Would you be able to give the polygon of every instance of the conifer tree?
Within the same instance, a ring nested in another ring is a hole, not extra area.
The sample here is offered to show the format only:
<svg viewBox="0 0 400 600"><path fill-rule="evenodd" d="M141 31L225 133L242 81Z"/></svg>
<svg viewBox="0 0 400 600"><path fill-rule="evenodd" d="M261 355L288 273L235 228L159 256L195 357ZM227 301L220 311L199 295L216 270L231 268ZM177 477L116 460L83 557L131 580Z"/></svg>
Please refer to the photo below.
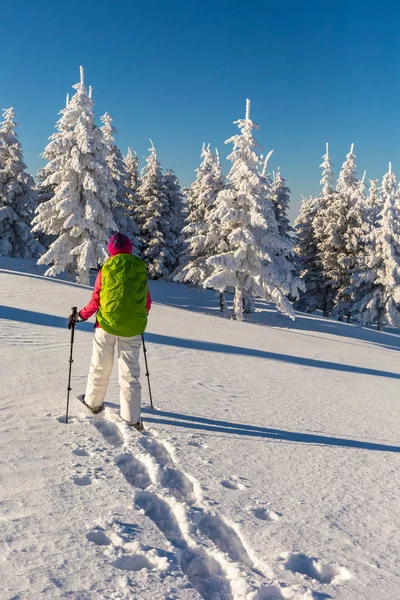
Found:
<svg viewBox="0 0 400 600"><path fill-rule="evenodd" d="M168 213L167 217L169 224L169 232L167 265L171 274L178 265L183 245L182 230L183 230L185 214L184 200L184 196L177 177L172 169L167 169L164 176L164 185L168 206Z"/></svg>
<svg viewBox="0 0 400 600"><path fill-rule="evenodd" d="M13 108L3 110L4 121L0 124L0 255L21 258L36 258L44 250L31 233L30 224L33 217L37 202L37 198L34 189L34 180L26 171L26 166L24 162L22 148L16 132L15 113Z"/></svg>
<svg viewBox="0 0 400 600"><path fill-rule="evenodd" d="M138 202L137 191L141 182L139 172L139 160L135 152L128 148L127 155L123 157L127 177L126 180L126 199L128 212L131 220L135 228L134 234L137 238L139 234L138 221Z"/></svg>
<svg viewBox="0 0 400 600"><path fill-rule="evenodd" d="M339 175L336 191L324 212L324 238L319 245L319 250L325 276L333 293L334 311L341 321L345 315L350 319L352 307L352 292L350 288L350 279L352 271L356 266L359 253L359 237L357 233L361 227L360 216L355 208L360 188L356 175L355 156L353 152L354 148L353 144Z"/></svg>
<svg viewBox="0 0 400 600"><path fill-rule="evenodd" d="M399 192L396 188L396 178L392 171L392 166L389 162L389 170L383 179L381 189L381 201L383 208L378 226L373 229L369 235L366 250L365 268L354 275L358 285L365 284L365 293L358 298L356 310L360 322L365 325L376 323L379 330L387 324L396 327L400 327L400 197Z"/></svg>
<svg viewBox="0 0 400 600"><path fill-rule="evenodd" d="M157 158L156 150L152 142L152 146L149 150L150 154L142 174L141 183L137 190L138 205L137 214L140 234L139 239L144 259L147 263L149 276L153 279L168 278L169 270L167 265L168 255L168 244L170 237L170 228L168 220L169 207L165 189L163 176L160 164Z"/></svg>
<svg viewBox="0 0 400 600"><path fill-rule="evenodd" d="M286 186L286 181L282 176L279 168L274 174L274 177L272 185L272 198L276 219L277 221L279 234L291 240L291 235L294 230L290 223L288 213L290 202L290 189Z"/></svg>
<svg viewBox="0 0 400 600"><path fill-rule="evenodd" d="M290 295L296 297L302 284L292 273L291 266L286 257L289 250L287 242L279 233L273 206L265 180L260 171L261 160L256 151L257 144L252 132L258 126L250 120L250 100L246 106L246 117L237 121L240 132L225 143L232 143L234 147L229 157L233 164L227 178L229 186L218 193L215 207L210 213L222 224L222 234L227 241L228 251L211 256L207 263L213 267L213 272L204 282L204 287L210 287L224 291L230 287L235 287L234 310L233 317L239 320L243 319L243 294L262 297L274 302L280 310L294 318L293 307L286 297Z"/></svg>
<svg viewBox="0 0 400 600"><path fill-rule="evenodd" d="M297 264L301 279L304 283L305 289L300 295L299 299L294 304L295 309L304 312L311 313L318 309L323 308L326 296L326 287L321 264L318 255L318 249L314 225L315 221L320 210L320 198L304 198L301 205L300 213L295 223L295 229L296 233L295 242L295 250L297 257Z"/></svg>
<svg viewBox="0 0 400 600"><path fill-rule="evenodd" d="M61 117L57 125L57 131L46 148L43 155L49 162L45 169L49 175L42 184L54 186L54 196L37 207L33 231L57 236L47 251L39 260L39 264L51 265L45 274L49 276L54 276L66 270L72 278L75 274L79 283L89 284L89 272L107 259L107 243L111 229L116 229L116 225L112 218L110 207L115 200L116 189L106 160L108 152L101 131L94 123L93 102L84 85L83 69L81 66L81 81L74 86L76 92L66 108L61 111Z"/></svg>
<svg viewBox="0 0 400 600"><path fill-rule="evenodd" d="M138 232L129 215L127 193L128 195L127 182L128 176L122 154L115 143L115 136L116 130L113 124L113 120L109 113L105 113L101 118L103 125L101 129L107 150L106 160L116 189L116 193L111 205L111 211L118 230L131 238Z"/></svg>
<svg viewBox="0 0 400 600"><path fill-rule="evenodd" d="M369 192L365 200L365 215L366 233L369 233L375 229L378 225L383 206L377 179L375 180L369 180L370 182Z"/></svg>
<svg viewBox="0 0 400 600"><path fill-rule="evenodd" d="M326 228L327 220L327 212L336 194L332 187L333 181L333 172L329 152L329 146L327 142L326 147L326 151L323 157L323 161L320 166L322 169L322 176L320 182L322 188L320 196L318 198L318 208L313 221L313 233L317 251L315 258L315 264L311 266L314 276L319 280L314 283L319 291L317 295L318 302L322 303L317 307L322 310L324 317L328 317L334 305L334 292L330 283L325 274L323 264L323 253L322 251L328 235ZM310 307L315 305L309 295Z"/></svg>
<svg viewBox="0 0 400 600"><path fill-rule="evenodd" d="M187 193L189 210L183 232L185 239L181 265L174 280L190 283L196 286L202 286L205 280L212 272L212 267L207 264L207 259L214 254L225 251L227 247L226 242L221 236L221 225L217 222L208 218L215 205L216 196L223 187L223 179L219 162L208 146L203 145L201 155L202 161L198 169L196 179Z"/></svg>

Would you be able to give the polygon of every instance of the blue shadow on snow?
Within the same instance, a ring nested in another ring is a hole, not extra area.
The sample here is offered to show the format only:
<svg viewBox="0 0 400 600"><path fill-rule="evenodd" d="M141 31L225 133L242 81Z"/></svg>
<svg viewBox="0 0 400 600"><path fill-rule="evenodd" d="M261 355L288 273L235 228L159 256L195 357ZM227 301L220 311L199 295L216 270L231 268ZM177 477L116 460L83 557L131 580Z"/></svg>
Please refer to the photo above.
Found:
<svg viewBox="0 0 400 600"><path fill-rule="evenodd" d="M241 355L315 368L389 378L400 379L400 374L381 370L320 360L256 349L199 340L192 340L184 338L180 338L151 333L146 333L146 341L152 343L194 350L227 354ZM0 305L0 319L10 320L45 326L67 329L67 318ZM86 322L77 324L77 331L81 330L88 332L93 332L93 323Z"/></svg>
<svg viewBox="0 0 400 600"><path fill-rule="evenodd" d="M284 442L288 442L351 448L378 451L392 452L396 453L400 452L400 447L365 441L334 437L326 435L320 435L305 433L294 432L278 429L237 423L178 413L159 410L154 411L149 408L143 408L142 411L147 414L145 421L155 423L215 433L221 433L268 439L272 441Z"/></svg>

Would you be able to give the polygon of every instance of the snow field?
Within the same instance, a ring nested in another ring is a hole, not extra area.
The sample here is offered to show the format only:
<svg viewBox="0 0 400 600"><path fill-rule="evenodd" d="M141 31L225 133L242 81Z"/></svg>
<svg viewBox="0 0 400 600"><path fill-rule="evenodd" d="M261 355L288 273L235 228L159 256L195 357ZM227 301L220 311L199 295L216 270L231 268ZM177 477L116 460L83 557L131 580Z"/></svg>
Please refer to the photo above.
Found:
<svg viewBox="0 0 400 600"><path fill-rule="evenodd" d="M0 275L0 350L1 354L0 487L0 556L1 600L13 598L167 598L320 600L326 598L361 600L396 599L399 586L398 434L398 335L379 333L300 314L294 325L261 303L253 318L260 323L236 323L198 313L215 311L219 301L212 293L199 294L176 284L151 283L154 304L147 336L152 387L157 411L148 409L146 383L143 376L145 436L129 430L118 418L118 384L115 372L110 383L105 414L93 416L72 397L68 426L64 421L70 334L64 325L71 306L85 304L91 289L53 280L16 272L30 267L22 261L6 261ZM75 340L72 387L76 394L84 389L91 352L91 323L79 324Z"/></svg>

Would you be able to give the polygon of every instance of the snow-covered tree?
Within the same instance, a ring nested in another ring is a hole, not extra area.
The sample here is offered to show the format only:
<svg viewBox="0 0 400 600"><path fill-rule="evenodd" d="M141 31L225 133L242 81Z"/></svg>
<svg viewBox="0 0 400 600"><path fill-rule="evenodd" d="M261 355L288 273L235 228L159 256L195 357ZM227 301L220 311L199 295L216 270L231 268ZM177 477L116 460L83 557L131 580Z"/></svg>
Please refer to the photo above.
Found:
<svg viewBox="0 0 400 600"><path fill-rule="evenodd" d="M132 194L136 194L138 188L141 182L140 178L139 169L139 159L136 153L130 148L128 148L128 152L123 158L126 172L127 176L126 185L127 191L127 195L130 200ZM136 203L136 196L135 201Z"/></svg>
<svg viewBox="0 0 400 600"><path fill-rule="evenodd" d="M272 198L276 219L277 221L279 234L291 240L291 235L294 230L290 223L288 212L290 204L290 189L286 186L286 181L282 176L279 168L274 174L274 178L272 184Z"/></svg>
<svg viewBox="0 0 400 600"><path fill-rule="evenodd" d="M368 233L375 229L378 226L380 215L383 209L382 200L380 193L380 189L378 183L378 179L374 180L370 180L370 185L368 194L365 200L365 220L366 232Z"/></svg>
<svg viewBox="0 0 400 600"><path fill-rule="evenodd" d="M4 121L0 124L0 255L23 258L36 258L44 250L31 233L30 223L33 217L37 202L37 198L34 189L34 180L26 171L26 166L24 162L22 148L16 132L15 113L13 108L3 110Z"/></svg>
<svg viewBox="0 0 400 600"><path fill-rule="evenodd" d="M189 210L183 232L185 238L181 266L174 280L190 283L196 286L202 286L206 278L210 276L213 270L211 266L207 264L207 259L213 255L227 250L226 242L221 236L221 227L219 222L209 219L210 212L214 207L217 194L222 190L224 183L219 162L208 146L203 145L201 156L202 160L200 166L196 171L196 178L188 192L188 202Z"/></svg>
<svg viewBox="0 0 400 600"><path fill-rule="evenodd" d="M184 203L185 199L177 177L172 169L167 169L164 176L164 186L168 204L168 213L167 217L169 224L169 229L170 235L168 241L168 254L166 263L171 274L175 270L179 262L183 244L182 232L184 224L185 214L185 208Z"/></svg>
<svg viewBox="0 0 400 600"><path fill-rule="evenodd" d="M160 164L157 158L156 150L153 143L142 174L141 183L137 190L138 205L137 210L137 215L140 234L139 241L141 245L143 257L147 264L149 276L153 279L168 278L169 270L167 265L168 255L168 245L170 237L170 228L168 220L168 214L169 210L168 201L165 191L164 180Z"/></svg>
<svg viewBox="0 0 400 600"><path fill-rule="evenodd" d="M389 171L383 178L381 190L381 200L383 207L378 226L369 233L366 249L365 268L355 273L353 277L357 279L357 285L365 285L365 293L358 298L356 309L361 323L367 325L376 323L379 330L386 324L396 327L400 327L400 195L396 187L396 178L392 171L392 166L389 162Z"/></svg>
<svg viewBox="0 0 400 600"><path fill-rule="evenodd" d="M137 227L138 218L137 214L138 206L138 202L137 191L141 182L139 172L139 159L135 153L129 147L127 154L123 159L127 176L126 183L126 198L129 215ZM136 235L138 235L139 229L138 230Z"/></svg>
<svg viewBox="0 0 400 600"><path fill-rule="evenodd" d="M326 296L326 286L321 263L319 259L314 224L320 209L320 198L304 198L301 205L300 213L295 223L295 229L296 233L295 242L295 250L297 258L297 264L305 289L300 295L299 299L294 304L295 309L304 312L311 313L318 309L323 309Z"/></svg>
<svg viewBox="0 0 400 600"><path fill-rule="evenodd" d="M112 179L116 188L115 198L112 202L111 207L113 218L117 226L118 231L127 235L131 238L135 246L137 243L135 237L138 233L138 228L129 211L129 202L128 195L130 191L128 188L128 175L125 163L121 152L115 143L115 136L116 130L113 124L113 120L109 113L105 113L101 118L103 125L101 129L104 141L107 148L107 155L106 160L111 172Z"/></svg>
<svg viewBox="0 0 400 600"><path fill-rule="evenodd" d="M84 85L83 69L81 66L81 81L74 86L76 92L66 108L61 111L61 117L56 126L57 130L42 155L50 162L45 168L49 176L42 184L54 186L54 196L37 207L33 231L58 236L47 251L39 260L39 264L51 265L45 275L54 276L61 272L66 271L72 276L76 274L78 282L86 284L89 282L89 272L107 259L107 243L111 230L117 229L112 217L110 206L115 200L116 189L106 160L108 152L101 131L94 123L93 102Z"/></svg>
<svg viewBox="0 0 400 600"><path fill-rule="evenodd" d="M322 295L322 297L318 293L317 300L322 303L317 307L322 310L324 316L328 316L333 308L334 291L326 277L323 266L323 254L322 249L326 241L328 234L326 229L327 217L327 212L331 204L336 193L332 188L333 178L332 163L330 159L328 142L326 145L326 151L323 157L323 161L320 166L322 169L322 176L320 182L322 188L320 196L318 198L318 207L313 222L313 233L317 251L315 259L315 264L311 267L315 274L315 277L320 279L315 284ZM311 301L311 297L309 296L304 299L310 301L310 306L315 306L315 303Z"/></svg>
<svg viewBox="0 0 400 600"><path fill-rule="evenodd" d="M219 192L212 214L221 223L222 229L221 235L227 240L228 248L226 252L216 254L208 259L208 264L213 267L213 272L203 283L204 287L211 287L223 291L230 287L235 287L234 310L234 318L241 320L243 316L243 294L262 297L274 302L280 310L294 318L294 310L286 296L297 297L302 284L292 273L292 267L286 257L289 250L287 241L279 233L272 201L264 178L260 172L261 159L256 151L257 143L253 136L253 129L259 127L250 118L250 100L246 106L246 117L237 121L240 132L225 143L232 143L234 147L229 157L233 164L227 178L229 187Z"/></svg>
<svg viewBox="0 0 400 600"><path fill-rule="evenodd" d="M344 316L350 317L352 305L352 297L353 291L350 286L351 273L357 264L357 258L360 253L360 233L362 226L359 212L356 207L360 194L360 184L356 177L356 170L354 148L353 144L339 175L336 191L324 212L324 237L318 246L325 276L333 293L334 313L342 320Z"/></svg>

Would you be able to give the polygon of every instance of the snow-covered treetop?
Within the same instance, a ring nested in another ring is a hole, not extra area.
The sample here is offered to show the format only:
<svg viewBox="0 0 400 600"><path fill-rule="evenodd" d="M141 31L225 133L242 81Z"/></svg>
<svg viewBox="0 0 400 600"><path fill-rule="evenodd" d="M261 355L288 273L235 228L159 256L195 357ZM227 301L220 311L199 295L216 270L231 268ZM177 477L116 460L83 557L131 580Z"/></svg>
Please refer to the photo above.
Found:
<svg viewBox="0 0 400 600"><path fill-rule="evenodd" d="M34 184L34 180L26 171L26 166L23 159L23 154L22 147L16 132L17 124L15 121L15 112L13 107L7 109L3 109L2 115L4 120L0 125L0 174L1 196L1 203L12 205L19 215L21 217L25 219L32 217L36 206L36 197L33 191Z"/></svg>
<svg viewBox="0 0 400 600"><path fill-rule="evenodd" d="M142 171L141 183L137 190L138 204L137 211L140 233L140 240L143 250L143 257L147 263L149 276L155 279L168 276L169 272L166 262L168 258L168 251L167 247L170 240L171 233L168 218L168 201L165 191L164 180L160 163L157 157L156 149L151 139L150 154L146 160L146 164Z"/></svg>
<svg viewBox="0 0 400 600"><path fill-rule="evenodd" d="M23 160L22 148L15 130L17 126L15 120L15 113L13 108L3 109L3 121L0 125L0 255L27 258L37 257L44 249L34 238L30 229L30 225L36 205L37 198L34 189L34 180L26 171L26 166Z"/></svg>
<svg viewBox="0 0 400 600"><path fill-rule="evenodd" d="M53 264L45 274L53 276L67 269L71 275L77 273L80 283L87 283L89 279L89 271L107 259L107 241L111 230L116 229L116 225L112 217L110 206L116 194L116 190L107 161L108 150L101 131L94 122L93 101L87 93L84 83L84 73L81 67L81 78L79 83L73 86L76 92L66 107L61 112L61 117L57 125L57 132L53 135L43 155L48 161L46 168L47 177L43 185L54 185L54 196L48 201L41 204L36 211L34 231L58 236L44 256L40 258L40 264Z"/></svg>
<svg viewBox="0 0 400 600"><path fill-rule="evenodd" d="M127 180L126 185L128 190L127 194L131 202L134 201L134 195L137 189L140 184L139 169L139 159L136 153L131 150L131 148L128 148L127 155L123 158L127 175Z"/></svg>
<svg viewBox="0 0 400 600"><path fill-rule="evenodd" d="M289 238L291 234L294 230L290 223L290 220L288 216L288 212L290 203L290 189L286 186L286 181L282 176L279 168L274 174L274 178L271 190L272 194L272 200L274 204L275 215L278 225L278 230L280 234Z"/></svg>
<svg viewBox="0 0 400 600"><path fill-rule="evenodd" d="M379 180L374 180L370 179L369 181L370 183L369 192L365 200L365 207L368 225L373 228L377 225L379 218L380 213L382 209L382 200L380 195Z"/></svg>
<svg viewBox="0 0 400 600"><path fill-rule="evenodd" d="M107 112L102 116L101 115L100 119L103 124L102 130L104 139L108 142L112 144L114 144L114 134L116 133L116 129L113 125L113 120L109 113Z"/></svg>
<svg viewBox="0 0 400 600"><path fill-rule="evenodd" d="M330 160L329 151L329 146L327 142L326 147L326 152L323 156L323 161L319 167L323 169L322 176L320 183L323 187L322 192L322 196L325 197L329 196L332 192L332 185L333 177L332 164Z"/></svg>
<svg viewBox="0 0 400 600"><path fill-rule="evenodd" d="M382 180L382 184L381 188L382 196L384 202L390 201L394 205L396 198L396 177L392 170L392 164L393 163L389 162L389 167L388 171L385 175Z"/></svg>
<svg viewBox="0 0 400 600"><path fill-rule="evenodd" d="M271 150L266 157L264 161L262 172L262 176L264 177L268 177L268 173L267 173L269 161L274 151L275 150Z"/></svg>
<svg viewBox="0 0 400 600"><path fill-rule="evenodd" d="M354 143L351 146L350 152L347 154L346 159L339 174L336 189L338 193L348 192L352 190L357 185L356 170L356 165L355 163L356 157L354 154Z"/></svg>

